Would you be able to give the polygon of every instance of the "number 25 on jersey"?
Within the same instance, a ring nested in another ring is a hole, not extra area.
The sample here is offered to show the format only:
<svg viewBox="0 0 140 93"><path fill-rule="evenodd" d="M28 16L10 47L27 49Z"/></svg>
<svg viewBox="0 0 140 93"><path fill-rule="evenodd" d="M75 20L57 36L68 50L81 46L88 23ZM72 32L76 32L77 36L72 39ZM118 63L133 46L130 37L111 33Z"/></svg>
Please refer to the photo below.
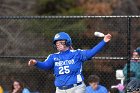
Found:
<svg viewBox="0 0 140 93"><path fill-rule="evenodd" d="M70 71L69 66L65 66L63 67L59 67L59 74L66 74L70 73Z"/></svg>

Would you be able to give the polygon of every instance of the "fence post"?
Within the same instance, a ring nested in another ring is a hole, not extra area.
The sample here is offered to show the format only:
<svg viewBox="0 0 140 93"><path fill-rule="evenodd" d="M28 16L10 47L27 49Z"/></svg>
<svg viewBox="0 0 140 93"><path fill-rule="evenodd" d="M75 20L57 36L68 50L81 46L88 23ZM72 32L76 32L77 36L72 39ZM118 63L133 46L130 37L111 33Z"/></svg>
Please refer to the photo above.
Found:
<svg viewBox="0 0 140 93"><path fill-rule="evenodd" d="M133 17L128 16L127 19L127 77L128 79L127 84L130 80L130 66L131 54L131 50L130 52L131 48L131 18Z"/></svg>

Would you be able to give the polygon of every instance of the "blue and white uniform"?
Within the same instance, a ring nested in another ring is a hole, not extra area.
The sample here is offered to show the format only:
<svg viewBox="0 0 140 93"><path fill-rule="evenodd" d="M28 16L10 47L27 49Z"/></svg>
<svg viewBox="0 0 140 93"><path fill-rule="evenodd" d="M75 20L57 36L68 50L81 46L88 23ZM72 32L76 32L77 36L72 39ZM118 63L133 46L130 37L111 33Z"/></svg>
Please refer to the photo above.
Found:
<svg viewBox="0 0 140 93"><path fill-rule="evenodd" d="M95 91L91 86L87 86L86 89L86 93L108 93L107 89L103 86L102 85L98 85L97 89Z"/></svg>
<svg viewBox="0 0 140 93"><path fill-rule="evenodd" d="M56 87L67 86L73 84L75 84L83 81L84 79L82 72L82 66L85 61L89 60L99 52L106 44L106 43L103 39L100 43L91 49L87 50L83 50L79 49L75 50L67 50L63 52L53 53L55 54L50 54L44 62L36 61L38 62L34 65L38 68L45 70L53 69L55 77L55 85Z"/></svg>

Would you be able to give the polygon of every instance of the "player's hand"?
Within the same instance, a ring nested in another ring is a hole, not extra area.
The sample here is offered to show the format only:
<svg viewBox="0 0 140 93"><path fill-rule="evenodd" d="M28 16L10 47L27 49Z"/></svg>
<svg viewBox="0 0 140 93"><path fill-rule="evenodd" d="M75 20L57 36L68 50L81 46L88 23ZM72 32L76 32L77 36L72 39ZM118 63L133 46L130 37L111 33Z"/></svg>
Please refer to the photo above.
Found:
<svg viewBox="0 0 140 93"><path fill-rule="evenodd" d="M18 91L18 89L14 88L16 89L13 89L12 93L17 93Z"/></svg>
<svg viewBox="0 0 140 93"><path fill-rule="evenodd" d="M36 60L32 59L30 59L28 63L28 66L33 66L38 62Z"/></svg>
<svg viewBox="0 0 140 93"><path fill-rule="evenodd" d="M109 34L108 34L104 36L104 40L105 42L109 42L110 41L112 36Z"/></svg>

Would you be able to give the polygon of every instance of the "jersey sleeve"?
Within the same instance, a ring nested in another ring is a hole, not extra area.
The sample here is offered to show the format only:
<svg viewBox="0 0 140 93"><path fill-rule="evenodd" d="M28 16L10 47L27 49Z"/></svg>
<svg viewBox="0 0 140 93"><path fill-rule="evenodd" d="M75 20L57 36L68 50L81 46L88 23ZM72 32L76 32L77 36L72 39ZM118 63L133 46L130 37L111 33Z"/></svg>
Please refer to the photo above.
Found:
<svg viewBox="0 0 140 93"><path fill-rule="evenodd" d="M37 62L35 65L36 67L40 69L47 70L52 69L54 66L54 62L52 54L51 56L50 54L44 62L38 61Z"/></svg>
<svg viewBox="0 0 140 93"><path fill-rule="evenodd" d="M25 88L24 88L22 92L23 93L30 93L29 89Z"/></svg>
<svg viewBox="0 0 140 93"><path fill-rule="evenodd" d="M136 72L137 68L137 63L136 62L132 62L131 60L130 65L130 79L132 77L136 77L137 74L138 76L137 70ZM123 69L123 73L125 77L125 81L128 80L127 74L128 70L127 66L129 65L127 63Z"/></svg>
<svg viewBox="0 0 140 93"><path fill-rule="evenodd" d="M108 91L104 86L104 91L103 89L104 93L108 93Z"/></svg>
<svg viewBox="0 0 140 93"><path fill-rule="evenodd" d="M93 91L91 90L90 89L88 85L86 88L86 92L84 93L92 93L89 91Z"/></svg>
<svg viewBox="0 0 140 93"><path fill-rule="evenodd" d="M137 78L139 78L140 80L140 63L138 63L137 68Z"/></svg>
<svg viewBox="0 0 140 93"><path fill-rule="evenodd" d="M126 78L127 76L127 64L126 64L123 69L123 73Z"/></svg>
<svg viewBox="0 0 140 93"><path fill-rule="evenodd" d="M99 52L100 52L100 51L106 44L106 43L103 39L101 42L91 49L87 50L82 50L81 53L83 59L82 60L82 61L86 61L89 60Z"/></svg>

